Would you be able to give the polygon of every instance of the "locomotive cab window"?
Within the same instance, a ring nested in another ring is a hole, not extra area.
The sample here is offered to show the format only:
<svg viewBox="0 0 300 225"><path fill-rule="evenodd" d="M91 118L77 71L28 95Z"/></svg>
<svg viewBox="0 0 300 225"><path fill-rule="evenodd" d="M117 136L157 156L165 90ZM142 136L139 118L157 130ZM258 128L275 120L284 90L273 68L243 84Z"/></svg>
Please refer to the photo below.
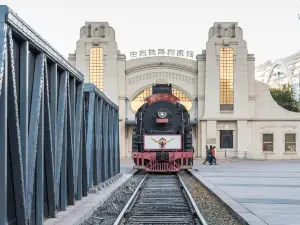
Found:
<svg viewBox="0 0 300 225"><path fill-rule="evenodd" d="M150 87L145 89L138 94L136 96L131 102L131 108L133 112L137 112L137 111L145 102L145 98L146 98L152 95L152 87ZM180 103L184 105L188 111L190 111L192 107L192 100L181 91L173 87L172 90L173 95L180 99Z"/></svg>

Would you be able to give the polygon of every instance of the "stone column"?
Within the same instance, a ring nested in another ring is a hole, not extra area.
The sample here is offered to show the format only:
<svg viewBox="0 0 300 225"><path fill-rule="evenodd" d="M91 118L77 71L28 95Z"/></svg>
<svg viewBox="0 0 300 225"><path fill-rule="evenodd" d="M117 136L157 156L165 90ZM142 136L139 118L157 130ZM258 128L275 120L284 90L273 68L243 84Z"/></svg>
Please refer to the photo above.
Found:
<svg viewBox="0 0 300 225"><path fill-rule="evenodd" d="M249 136L248 125L247 121L237 121L237 150L238 158L244 158L248 149L249 143Z"/></svg>
<svg viewBox="0 0 300 225"><path fill-rule="evenodd" d="M197 116L197 157L201 157L202 158L206 156L206 153L203 154L203 150L206 142L206 122L202 122L201 119L203 117L205 109L205 86L206 66L206 51L204 50L203 49L202 54L197 55L196 60L197 58L198 66L197 87L197 111L198 109Z"/></svg>
<svg viewBox="0 0 300 225"><path fill-rule="evenodd" d="M122 159L126 158L126 123L125 125L126 117L126 91L126 87L125 68L126 58L124 54L119 54L118 57L118 86L119 88L118 93L119 113L119 130L120 150L120 158Z"/></svg>
<svg viewBox="0 0 300 225"><path fill-rule="evenodd" d="M216 144L217 136L217 129L216 124L217 126L217 121L207 121L207 125L206 129L207 133L205 134L207 134L206 139L206 145L212 145L216 146L217 142ZM205 152L205 149L203 149L203 152Z"/></svg>
<svg viewBox="0 0 300 225"><path fill-rule="evenodd" d="M206 130L207 126L207 122L205 121L199 121L199 130L200 128L199 135L199 139L201 139L201 144L199 146L199 150L201 153L201 158L206 157L206 153L205 146L207 142L207 134Z"/></svg>

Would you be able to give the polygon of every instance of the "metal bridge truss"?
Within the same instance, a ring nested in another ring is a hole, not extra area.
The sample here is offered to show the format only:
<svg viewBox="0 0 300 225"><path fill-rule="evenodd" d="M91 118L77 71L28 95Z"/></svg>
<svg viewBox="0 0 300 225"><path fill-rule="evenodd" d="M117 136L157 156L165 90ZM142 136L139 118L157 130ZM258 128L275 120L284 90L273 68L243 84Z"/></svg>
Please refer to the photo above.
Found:
<svg viewBox="0 0 300 225"><path fill-rule="evenodd" d="M55 217L56 213L63 210L88 194L88 189L114 175L119 172L118 107L113 103L93 85L83 85L83 75L74 68L55 50L14 13L7 6L0 6L0 225L9 224L42 224L45 218Z"/></svg>

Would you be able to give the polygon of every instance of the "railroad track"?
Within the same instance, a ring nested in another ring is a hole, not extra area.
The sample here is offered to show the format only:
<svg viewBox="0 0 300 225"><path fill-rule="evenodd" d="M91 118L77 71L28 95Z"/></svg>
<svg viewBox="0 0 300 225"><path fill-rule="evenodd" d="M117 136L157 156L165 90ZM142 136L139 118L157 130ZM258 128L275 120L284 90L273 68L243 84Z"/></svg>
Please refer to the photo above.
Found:
<svg viewBox="0 0 300 225"><path fill-rule="evenodd" d="M129 224L183 224L191 225L192 224L207 225L207 224L199 211L189 192L178 174L172 175L147 174L143 179L135 191L115 222L114 225Z"/></svg>

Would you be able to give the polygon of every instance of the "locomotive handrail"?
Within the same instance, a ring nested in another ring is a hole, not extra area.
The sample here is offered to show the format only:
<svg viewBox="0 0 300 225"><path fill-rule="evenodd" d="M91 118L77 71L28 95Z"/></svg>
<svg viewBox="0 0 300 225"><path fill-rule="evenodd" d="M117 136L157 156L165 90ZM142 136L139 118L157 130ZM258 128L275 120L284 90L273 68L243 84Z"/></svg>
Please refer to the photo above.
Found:
<svg viewBox="0 0 300 225"><path fill-rule="evenodd" d="M126 204L123 209L114 223L114 225L118 225L121 224L122 221L126 212L130 206L133 202L136 196L140 190L141 187L145 181L148 175L147 173L140 183L134 192L129 200Z"/></svg>

